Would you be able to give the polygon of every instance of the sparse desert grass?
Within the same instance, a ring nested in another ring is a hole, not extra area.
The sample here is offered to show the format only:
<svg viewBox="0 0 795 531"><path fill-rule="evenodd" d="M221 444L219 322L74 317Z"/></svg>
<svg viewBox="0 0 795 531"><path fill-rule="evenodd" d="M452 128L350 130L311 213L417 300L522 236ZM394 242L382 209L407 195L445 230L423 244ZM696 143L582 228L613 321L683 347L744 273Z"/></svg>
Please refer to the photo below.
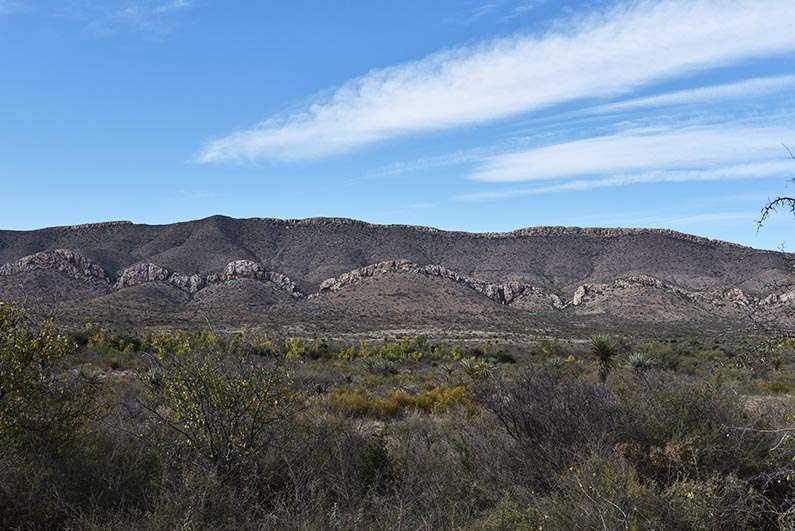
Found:
<svg viewBox="0 0 795 531"><path fill-rule="evenodd" d="M786 341L742 345L708 341L642 342L610 337L610 357L594 357L590 344L560 341L529 345L457 344L412 337L349 343L318 338L270 337L247 330L231 336L207 332L117 335L92 324L72 335L26 321L23 315L6 309L0 317L0 455L0 527L11 529L647 529L791 529L794 521L795 463L792 344Z"/></svg>

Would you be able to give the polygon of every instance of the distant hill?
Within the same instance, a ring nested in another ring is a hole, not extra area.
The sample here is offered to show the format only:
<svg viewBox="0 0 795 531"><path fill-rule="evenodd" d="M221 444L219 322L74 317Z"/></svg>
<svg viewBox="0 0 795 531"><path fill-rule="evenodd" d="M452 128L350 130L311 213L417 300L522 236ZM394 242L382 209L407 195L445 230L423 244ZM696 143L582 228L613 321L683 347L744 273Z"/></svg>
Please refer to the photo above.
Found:
<svg viewBox="0 0 795 531"><path fill-rule="evenodd" d="M795 255L754 249L666 230L542 227L522 229L508 233L467 233L400 225L375 225L349 219L319 218L300 220L212 218L161 226L115 222L27 231L0 231L0 300L17 300L33 311L75 324L90 315L119 326L209 326L236 327L246 324L274 327L291 334L394 332L521 334L585 333L595 329L633 330L647 334L658 330L735 331L766 327L795 328Z"/></svg>

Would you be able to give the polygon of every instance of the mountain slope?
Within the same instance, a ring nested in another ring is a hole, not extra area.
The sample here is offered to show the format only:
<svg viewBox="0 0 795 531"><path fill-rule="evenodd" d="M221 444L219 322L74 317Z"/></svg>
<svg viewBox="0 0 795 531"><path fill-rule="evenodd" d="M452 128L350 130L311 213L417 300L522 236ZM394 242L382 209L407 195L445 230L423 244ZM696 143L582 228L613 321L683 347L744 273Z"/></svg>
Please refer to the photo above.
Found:
<svg viewBox="0 0 795 531"><path fill-rule="evenodd" d="M750 315L769 326L792 328L795 311L795 255L754 249L670 231L647 229L591 229L552 227L527 228L508 233L477 234L398 225L374 225L349 219L317 218L303 220L239 219L216 216L202 220L157 226L117 222L29 231L0 231L0 300L21 300L59 318L76 320L92 313L108 321L162 325L206 322L208 311L227 327L246 323L311 330L338 328L350 331L450 328L518 332L530 329L610 327L647 324L741 330Z"/></svg>

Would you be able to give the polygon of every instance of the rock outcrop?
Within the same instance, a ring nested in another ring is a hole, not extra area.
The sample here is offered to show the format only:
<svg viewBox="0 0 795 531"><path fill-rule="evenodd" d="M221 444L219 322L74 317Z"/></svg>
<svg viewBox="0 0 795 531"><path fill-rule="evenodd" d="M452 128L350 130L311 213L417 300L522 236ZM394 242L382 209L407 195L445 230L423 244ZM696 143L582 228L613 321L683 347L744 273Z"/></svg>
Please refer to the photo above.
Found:
<svg viewBox="0 0 795 531"><path fill-rule="evenodd" d="M110 279L103 268L75 251L67 249L58 249L50 251L43 251L22 258L16 261L0 266L0 276L7 276L40 270L56 271L72 278L106 285L110 283Z"/></svg>
<svg viewBox="0 0 795 531"><path fill-rule="evenodd" d="M203 305L229 318L233 327L242 314L252 321L281 320L294 327L309 322L367 330L372 322L411 324L424 320L438 328L445 319L490 329L504 323L512 330L542 322L547 326L588 326L580 323L672 323L683 326L741 329L750 318L786 329L795 328L795 280L792 276L793 255L724 247L719 243L670 232L639 229L581 229L546 227L503 233L462 235L422 228L398 238L361 221L325 219L275 221L270 224L239 222L246 229L239 236L226 225L237 221L211 220L196 234L181 225L150 245L128 246L135 230L148 233L141 241L152 241L159 232L157 227L140 228L124 222L52 229L56 236L33 233L15 243L16 233L0 233L0 252L15 259L0 267L0 298L50 305L63 304L58 310L66 317L80 311L138 312L145 319L158 314L167 322L175 312L185 312L183 319L195 319L194 308ZM236 235L223 245L211 246L220 226ZM413 259L376 261L392 253ZM55 249L28 254L47 243ZM369 256L377 263L357 268ZM360 285L342 297L330 295ZM546 237L529 243L523 237ZM636 261L623 260L634 252ZM62 246L74 245L80 252ZM340 240L348 241L339 251Z"/></svg>
<svg viewBox="0 0 795 531"><path fill-rule="evenodd" d="M95 229L98 230L115 228L133 225L134 224L130 221L119 220L121 221L109 221L93 223L80 224L61 227L56 227L56 229L61 229L69 231L83 231Z"/></svg>
<svg viewBox="0 0 795 531"><path fill-rule="evenodd" d="M291 278L281 273L267 270L262 264L249 260L236 260L229 263L223 271L205 276L175 272L154 263L142 262L121 270L114 283L104 269L77 252L67 249L58 249L33 254L0 267L0 277L40 270L55 271L73 278L87 281L118 290L153 282L166 283L192 295L208 286L238 279L246 279L272 283L295 299L310 298L340 291L368 279L389 274L410 274L442 279L460 284L481 294L499 304L535 309L543 308L558 309L598 304L600 300L613 296L630 297L649 289L675 296L692 304L719 309L730 307L762 309L795 303L795 289L754 298L737 287L701 292L687 290L647 275L627 275L608 283L589 283L577 286L568 302L555 293L548 293L534 286L519 282L491 283L457 273L441 265L423 265L407 260L389 260L362 267L323 281L315 294L305 295Z"/></svg>
<svg viewBox="0 0 795 531"><path fill-rule="evenodd" d="M783 293L777 294L773 294L769 295L762 300L762 304L767 305L771 305L788 303L795 302L795 289L792 289Z"/></svg>
<svg viewBox="0 0 795 531"><path fill-rule="evenodd" d="M211 274L205 277L197 274L190 275L173 271L153 263L139 263L122 271L114 285L117 290L152 282L164 282L189 293L194 294L209 285L240 279L249 279L272 283L295 298L299 298L304 296L295 283L287 276L277 272L268 271L260 264L247 260L237 260L228 264L222 273Z"/></svg>
<svg viewBox="0 0 795 531"><path fill-rule="evenodd" d="M281 273L266 270L261 264L248 260L239 260L231 262L227 265L221 277L223 281L227 281L241 278L272 282L295 298L302 298L304 295L294 282L287 276Z"/></svg>
<svg viewBox="0 0 795 531"><path fill-rule="evenodd" d="M607 297L621 292L625 293L644 288L649 288L676 296L691 303L709 307L722 308L729 306L746 308L750 310L763 308L795 302L795 289L778 294L772 294L765 297L753 297L736 287L700 292L687 290L646 275L629 275L607 283L585 284L577 287L569 304L576 307L584 304L597 302L601 298Z"/></svg>
<svg viewBox="0 0 795 531"><path fill-rule="evenodd" d="M439 278L462 284L500 304L509 305L520 296L530 293L540 296L544 296L543 292L535 287L517 282L509 282L502 284L492 284L474 278L461 275L449 269L439 265L422 265L406 260L381 262L357 269L336 277L328 279L321 283L318 294L337 291L358 283L365 279L391 273L414 274L435 278Z"/></svg>
<svg viewBox="0 0 795 531"><path fill-rule="evenodd" d="M542 236L567 236L571 235L604 238L616 238L628 236L651 235L658 235L699 244L737 249L750 249L741 245L725 241L706 238L668 229L646 228L610 228L555 226L543 226L522 228L506 232L486 232L472 233L439 229L432 227L412 225L396 224L373 225L367 222L348 218L326 217L316 217L301 219L254 218L259 221L290 227L354 226L366 228L372 227L405 229L417 232L436 234L463 235L479 238L494 239L516 238Z"/></svg>
<svg viewBox="0 0 795 531"><path fill-rule="evenodd" d="M172 285L182 290L192 294L196 293L207 285L206 279L202 276L197 274L189 275L170 271L169 269L152 263L139 263L124 270L120 273L113 287L117 289L122 289L153 282L164 282Z"/></svg>
<svg viewBox="0 0 795 531"><path fill-rule="evenodd" d="M152 263L140 263L123 270L120 274L114 286L118 289L121 289L151 282L167 282L172 273L168 269Z"/></svg>
<svg viewBox="0 0 795 531"><path fill-rule="evenodd" d="M182 290L194 294L207 286L207 278L197 274L190 275L179 273L172 273L168 280L169 283Z"/></svg>

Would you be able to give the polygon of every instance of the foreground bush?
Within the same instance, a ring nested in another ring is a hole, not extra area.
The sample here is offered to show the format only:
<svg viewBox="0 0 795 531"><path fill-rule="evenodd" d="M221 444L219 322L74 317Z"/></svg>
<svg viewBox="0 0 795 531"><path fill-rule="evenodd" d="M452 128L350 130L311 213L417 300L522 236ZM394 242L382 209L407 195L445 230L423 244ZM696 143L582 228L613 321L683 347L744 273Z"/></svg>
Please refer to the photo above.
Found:
<svg viewBox="0 0 795 531"><path fill-rule="evenodd" d="M154 334L137 341L146 352L126 353L140 372L106 370L102 387L80 376L70 338L47 326L36 326L15 313L0 319L0 436L4 446L0 470L0 528L5 529L668 529L792 529L795 522L792 421L782 398L775 407L749 407L747 399L715 378L688 379L656 364L635 362L625 369L611 359L609 378L600 378L573 357L569 363L498 363L495 353L469 351L448 357L423 340L394 342L371 348L360 345L355 356L339 356L325 342L271 341L247 332L229 340L214 334Z"/></svg>
<svg viewBox="0 0 795 531"><path fill-rule="evenodd" d="M160 347L152 356L153 365L143 378L148 390L142 405L155 421L172 431L177 443L176 450L190 454L189 458L199 461L223 477L237 473L262 451L271 446L279 435L278 424L284 422L291 413L288 402L289 394L283 377L262 366L249 356L230 357L221 349L174 351Z"/></svg>
<svg viewBox="0 0 795 531"><path fill-rule="evenodd" d="M70 338L61 334L50 324L34 328L21 312L6 306L0 306L0 452L12 451L35 452L55 452L72 442L91 413L93 394L89 383L79 375L63 374L61 363L67 355L73 352L76 346Z"/></svg>
<svg viewBox="0 0 795 531"><path fill-rule="evenodd" d="M590 383L570 376L558 370L543 369L536 371L523 371L512 381L499 380L494 384L481 389L481 399L485 408L493 414L505 432L513 441L509 451L513 456L514 468L521 471L529 486L543 486L579 454L585 451L611 445L615 437L618 413L618 405L613 395L602 385Z"/></svg>

